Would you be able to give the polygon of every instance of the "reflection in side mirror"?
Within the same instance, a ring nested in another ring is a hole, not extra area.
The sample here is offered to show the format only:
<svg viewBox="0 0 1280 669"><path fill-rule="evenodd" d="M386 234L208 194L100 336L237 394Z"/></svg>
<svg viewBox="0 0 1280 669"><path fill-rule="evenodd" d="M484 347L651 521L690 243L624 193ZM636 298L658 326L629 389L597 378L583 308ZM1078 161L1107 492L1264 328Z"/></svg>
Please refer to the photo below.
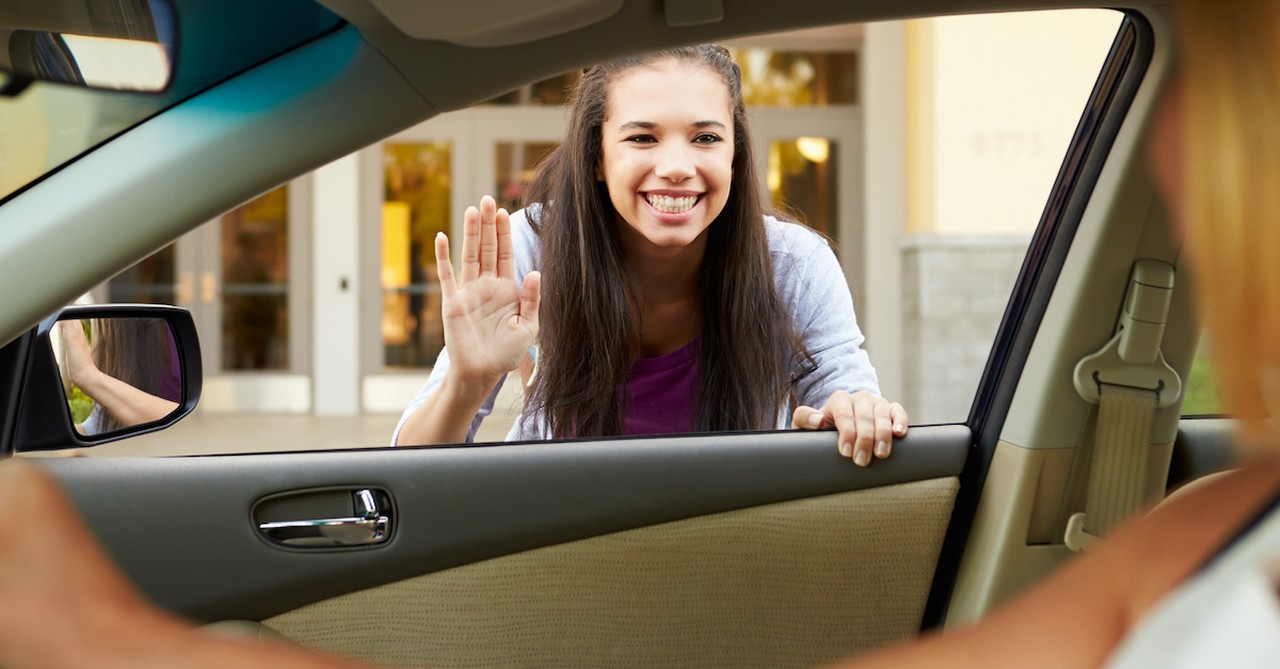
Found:
<svg viewBox="0 0 1280 669"><path fill-rule="evenodd" d="M106 317L60 320L49 334L61 378L60 382L76 431L86 437L105 437L125 429L159 422L177 411L182 404L183 370L174 333L165 319L145 317Z"/></svg>
<svg viewBox="0 0 1280 669"><path fill-rule="evenodd" d="M193 412L201 396L202 366L198 336L190 312L180 307L150 304L70 305L0 349L0 362L16 359L25 368L16 400L17 428L12 440L13 452L48 451L96 445L164 429Z"/></svg>

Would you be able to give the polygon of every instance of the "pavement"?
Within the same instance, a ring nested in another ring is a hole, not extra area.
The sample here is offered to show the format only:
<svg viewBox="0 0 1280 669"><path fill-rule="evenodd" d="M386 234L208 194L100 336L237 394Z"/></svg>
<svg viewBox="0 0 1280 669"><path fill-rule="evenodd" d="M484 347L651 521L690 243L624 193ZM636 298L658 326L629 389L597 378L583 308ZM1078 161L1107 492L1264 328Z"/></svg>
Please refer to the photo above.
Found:
<svg viewBox="0 0 1280 669"><path fill-rule="evenodd" d="M48 455L99 457L197 455L387 447L399 418L399 414L366 414L347 416L328 416L285 414L203 412L198 409L168 429L90 448L67 452L53 452ZM500 395L493 414L485 420L477 434L477 442L503 441L519 411L519 397L506 400Z"/></svg>

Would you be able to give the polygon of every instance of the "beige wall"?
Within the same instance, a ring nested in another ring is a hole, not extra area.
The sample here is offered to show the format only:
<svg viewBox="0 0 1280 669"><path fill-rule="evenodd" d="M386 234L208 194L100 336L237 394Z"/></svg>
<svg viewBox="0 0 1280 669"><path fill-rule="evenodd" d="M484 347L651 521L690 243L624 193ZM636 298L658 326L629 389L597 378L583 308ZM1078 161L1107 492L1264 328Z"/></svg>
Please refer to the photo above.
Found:
<svg viewBox="0 0 1280 669"><path fill-rule="evenodd" d="M1065 152L1122 18L1119 13L1105 10L1068 11L935 19L867 25L864 49L865 179L867 286L859 295L859 320L866 316L867 347L881 377L883 393L906 404L915 423L964 421L1031 234L1040 218Z"/></svg>
<svg viewBox="0 0 1280 669"><path fill-rule="evenodd" d="M1068 144L1122 17L1118 12L1103 10L1069 10L1033 13L958 17L912 21L906 24L908 195L908 232L946 234L1029 234L1037 223Z"/></svg>

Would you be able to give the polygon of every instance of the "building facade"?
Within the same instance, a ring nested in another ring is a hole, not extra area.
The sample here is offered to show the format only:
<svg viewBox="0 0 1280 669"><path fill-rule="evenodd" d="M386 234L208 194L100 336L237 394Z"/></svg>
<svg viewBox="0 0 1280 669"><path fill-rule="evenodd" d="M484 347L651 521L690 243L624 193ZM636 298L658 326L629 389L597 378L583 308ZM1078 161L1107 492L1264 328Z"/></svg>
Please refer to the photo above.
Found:
<svg viewBox="0 0 1280 669"><path fill-rule="evenodd" d="M843 26L759 37L731 44L743 72L760 172L775 203L796 213L835 242L885 394L904 402L917 422L963 421L1022 258L1069 141L1120 22L1119 13L1087 10ZM98 301L175 303L192 309L201 335L206 378L201 410L325 414L398 413L423 383L443 342L432 240L437 232L459 233L464 209L488 193L513 208L533 169L564 134L566 92L576 77L572 73L522 88L489 103L438 116L290 182L210 222L92 291Z"/></svg>

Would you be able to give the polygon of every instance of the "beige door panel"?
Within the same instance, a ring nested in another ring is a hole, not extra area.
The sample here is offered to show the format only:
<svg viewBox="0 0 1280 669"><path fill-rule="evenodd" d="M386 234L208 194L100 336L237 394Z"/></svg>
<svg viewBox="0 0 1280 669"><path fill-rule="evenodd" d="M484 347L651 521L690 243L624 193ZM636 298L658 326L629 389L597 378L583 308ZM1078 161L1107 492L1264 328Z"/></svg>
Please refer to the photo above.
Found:
<svg viewBox="0 0 1280 669"><path fill-rule="evenodd" d="M372 661L415 667L581 666L802 667L917 634L959 481L948 477L744 509L621 532L497 558L330 599L271 618L265 624L304 645Z"/></svg>

